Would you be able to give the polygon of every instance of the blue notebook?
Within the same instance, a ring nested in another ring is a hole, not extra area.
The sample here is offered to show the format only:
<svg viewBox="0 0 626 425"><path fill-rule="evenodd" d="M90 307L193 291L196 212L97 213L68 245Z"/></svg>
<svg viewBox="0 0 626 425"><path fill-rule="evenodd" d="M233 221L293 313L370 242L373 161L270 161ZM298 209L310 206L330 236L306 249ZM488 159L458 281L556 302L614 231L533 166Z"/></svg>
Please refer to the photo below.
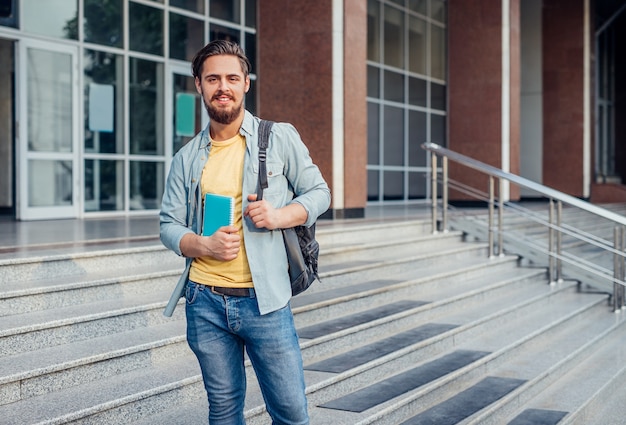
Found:
<svg viewBox="0 0 626 425"><path fill-rule="evenodd" d="M210 236L221 227L231 225L234 223L234 198L229 196L207 193L204 199L204 214L202 232L202 236Z"/></svg>

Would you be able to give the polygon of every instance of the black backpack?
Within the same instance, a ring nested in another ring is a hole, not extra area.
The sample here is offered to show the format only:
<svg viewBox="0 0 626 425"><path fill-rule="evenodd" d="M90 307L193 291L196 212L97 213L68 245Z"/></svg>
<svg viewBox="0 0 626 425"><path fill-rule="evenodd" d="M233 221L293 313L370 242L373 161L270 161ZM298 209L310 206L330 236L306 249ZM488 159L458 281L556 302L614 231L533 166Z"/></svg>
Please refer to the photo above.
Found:
<svg viewBox="0 0 626 425"><path fill-rule="evenodd" d="M319 243L315 240L315 222L312 226L308 227L300 225L292 228L282 229L283 236L289 267L289 271L292 293L292 297L304 291L312 284L315 279L319 280L318 271ZM268 187L266 164L266 152L269 142L269 137L273 121L260 120L258 141L259 153L259 178L257 192L257 200L261 200L263 196L263 190Z"/></svg>

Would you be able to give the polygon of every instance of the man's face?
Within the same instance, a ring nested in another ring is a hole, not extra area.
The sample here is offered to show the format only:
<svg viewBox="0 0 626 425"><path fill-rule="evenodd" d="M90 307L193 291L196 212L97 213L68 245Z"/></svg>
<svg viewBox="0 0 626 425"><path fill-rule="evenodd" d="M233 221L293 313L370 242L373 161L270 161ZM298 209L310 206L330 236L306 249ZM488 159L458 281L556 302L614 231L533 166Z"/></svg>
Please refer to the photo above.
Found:
<svg viewBox="0 0 626 425"><path fill-rule="evenodd" d="M204 62L200 78L196 77L195 82L197 90L203 98L204 103L211 120L227 125L233 122L242 114L244 97L250 87L250 79L244 75L238 57L231 55L218 55L208 57Z"/></svg>

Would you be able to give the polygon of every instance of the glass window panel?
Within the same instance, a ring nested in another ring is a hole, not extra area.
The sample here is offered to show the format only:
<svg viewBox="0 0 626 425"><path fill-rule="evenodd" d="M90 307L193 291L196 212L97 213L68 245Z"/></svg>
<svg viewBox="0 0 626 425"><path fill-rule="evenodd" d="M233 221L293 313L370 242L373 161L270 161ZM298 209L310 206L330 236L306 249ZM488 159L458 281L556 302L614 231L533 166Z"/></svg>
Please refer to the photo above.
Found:
<svg viewBox="0 0 626 425"><path fill-rule="evenodd" d="M431 24L431 76L445 81L446 75L446 56L445 35L445 31L444 29Z"/></svg>
<svg viewBox="0 0 626 425"><path fill-rule="evenodd" d="M369 0L368 3L367 30L368 44L368 60L379 62L380 60L380 3L376 0Z"/></svg>
<svg viewBox="0 0 626 425"><path fill-rule="evenodd" d="M409 166L415 167L420 166L426 166L426 151L420 146L427 141L427 126L426 113L419 111L409 111Z"/></svg>
<svg viewBox="0 0 626 425"><path fill-rule="evenodd" d="M123 47L123 5L122 0L110 0L106 1L100 0L84 0L84 37L86 42L118 47Z"/></svg>
<svg viewBox="0 0 626 425"><path fill-rule="evenodd" d="M409 172L408 176L409 182L408 195L409 199L424 199L427 195L427 186L428 182L425 172Z"/></svg>
<svg viewBox="0 0 626 425"><path fill-rule="evenodd" d="M129 102L130 136L130 153L135 154L150 154L163 155L163 149L163 68L162 64L135 58L130 58L130 82L129 86L130 96Z"/></svg>
<svg viewBox="0 0 626 425"><path fill-rule="evenodd" d="M427 74L426 65L426 54L427 50L426 37L426 32L427 24L424 20L415 17L409 16L409 35L408 33L409 41L409 71L425 75Z"/></svg>
<svg viewBox="0 0 626 425"><path fill-rule="evenodd" d="M210 0L209 4L209 8L210 16L216 18L225 20L231 22L236 23L240 23L240 0Z"/></svg>
<svg viewBox="0 0 626 425"><path fill-rule="evenodd" d="M28 203L29 207L71 206L73 202L72 180L73 170L71 161L63 160L28 160Z"/></svg>
<svg viewBox="0 0 626 425"><path fill-rule="evenodd" d="M390 71L384 71L384 97L386 100L398 102L404 102L404 76L398 73Z"/></svg>
<svg viewBox="0 0 626 425"><path fill-rule="evenodd" d="M73 79L72 74L72 58L69 54L31 48L27 50L28 74L27 94L28 98L28 119L26 120L28 128L28 147L29 151L48 152L72 152L73 127L72 106Z"/></svg>
<svg viewBox="0 0 626 425"><path fill-rule="evenodd" d="M133 162L130 163L130 192L129 206L130 210L148 210L159 209L163 192L163 187L165 179L164 172L164 164L160 162Z"/></svg>
<svg viewBox="0 0 626 425"><path fill-rule="evenodd" d="M256 6L256 0L246 0L245 5L245 25L252 28L256 28L256 13L257 15Z"/></svg>
<svg viewBox="0 0 626 425"><path fill-rule="evenodd" d="M374 165L379 165L380 161L379 136L379 105L377 104L368 102L367 106L368 114L368 157L367 164Z"/></svg>
<svg viewBox="0 0 626 425"><path fill-rule="evenodd" d="M210 27L209 41L220 40L228 40L240 44L240 32L238 29L234 29L220 25L211 24Z"/></svg>
<svg viewBox="0 0 626 425"><path fill-rule="evenodd" d="M367 175L368 199L368 201L378 201L380 196L379 179L379 171L375 170L368 170Z"/></svg>
<svg viewBox="0 0 626 425"><path fill-rule="evenodd" d="M409 9L420 14L425 15L427 14L427 0L409 0L408 5Z"/></svg>
<svg viewBox="0 0 626 425"><path fill-rule="evenodd" d="M438 144L445 147L447 145L446 140L446 123L445 116L437 115L432 114L431 117L431 142Z"/></svg>
<svg viewBox="0 0 626 425"><path fill-rule="evenodd" d="M435 83L431 83L431 108L441 110L446 110L446 87L447 86Z"/></svg>
<svg viewBox="0 0 626 425"><path fill-rule="evenodd" d="M84 194L85 200L85 211L119 211L124 209L124 162L120 160L107 160L87 159L85 162L85 190Z"/></svg>
<svg viewBox="0 0 626 425"><path fill-rule="evenodd" d="M257 66L256 63L257 59L256 52L256 35L249 33L245 33L245 53L249 60L251 65L251 69L250 73L256 73Z"/></svg>
<svg viewBox="0 0 626 425"><path fill-rule="evenodd" d="M173 101L174 105L173 111L174 111L173 117L174 129L178 129L175 123L180 121L178 115L180 112L176 106L178 95L181 94L192 95L195 99L195 104L192 112L195 116L190 118L193 120L194 129L193 134L181 134L177 131L174 131L173 138L173 153L175 153L183 146L192 139L194 135L201 131L203 105L200 96L196 91L193 77L179 74L173 74L173 89L174 97Z"/></svg>
<svg viewBox="0 0 626 425"><path fill-rule="evenodd" d="M446 2L443 0L431 0L431 16L433 19L443 23L445 23L446 19Z"/></svg>
<svg viewBox="0 0 626 425"><path fill-rule="evenodd" d="M384 180L383 200L404 200L404 173L401 171L386 171L383 176Z"/></svg>
<svg viewBox="0 0 626 425"><path fill-rule="evenodd" d="M404 165L404 110L401 108L386 106L384 109L384 115L383 119L384 125L384 135L383 139L384 147L384 165L391 165L400 166Z"/></svg>
<svg viewBox="0 0 626 425"><path fill-rule="evenodd" d="M400 68L403 68L404 64L404 14L399 10L393 7L385 6L384 23L384 63L388 65Z"/></svg>
<svg viewBox="0 0 626 425"><path fill-rule="evenodd" d="M124 149L123 123L124 111L124 95L123 56L92 50L85 50L84 61L85 66L84 73L85 88L84 115L84 129L85 134L84 147L85 152L112 153L123 153ZM102 91L110 93L110 97L102 96ZM94 110L90 110L90 105L94 106ZM103 119L104 114L107 118Z"/></svg>
<svg viewBox="0 0 626 425"><path fill-rule="evenodd" d="M411 77L409 77L409 102L411 105L427 107L427 82L422 79Z"/></svg>
<svg viewBox="0 0 626 425"><path fill-rule="evenodd" d="M192 60L196 52L204 46L204 22L198 20L174 13L170 13L169 28L170 26L169 39L169 53L171 58L188 61Z"/></svg>
<svg viewBox="0 0 626 425"><path fill-rule="evenodd" d="M170 6L178 7L184 9L185 9L202 14L206 13L205 12L205 0L170 0L169 2Z"/></svg>
<svg viewBox="0 0 626 425"><path fill-rule="evenodd" d="M377 67L369 66L367 68L368 87L367 85L367 96L375 98L380 98L380 71Z"/></svg>
<svg viewBox="0 0 626 425"><path fill-rule="evenodd" d="M130 2L129 7L129 45L131 50L157 55L163 55L163 11L152 7Z"/></svg>
<svg viewBox="0 0 626 425"><path fill-rule="evenodd" d="M78 0L22 0L20 9L21 19L21 29L26 32L34 33L54 37L78 40Z"/></svg>

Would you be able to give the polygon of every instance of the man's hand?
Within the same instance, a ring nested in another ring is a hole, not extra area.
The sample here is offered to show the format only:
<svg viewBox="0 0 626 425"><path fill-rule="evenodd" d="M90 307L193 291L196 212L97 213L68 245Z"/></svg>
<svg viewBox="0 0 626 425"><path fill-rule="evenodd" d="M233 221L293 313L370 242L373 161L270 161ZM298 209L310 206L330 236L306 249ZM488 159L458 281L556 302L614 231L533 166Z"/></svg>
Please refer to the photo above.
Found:
<svg viewBox="0 0 626 425"><path fill-rule="evenodd" d="M305 209L301 204L295 203L290 204L282 208L277 209L264 199L260 201L256 201L258 195L254 194L250 194L247 198L249 203L244 212L244 217L249 217L257 228L265 228L270 230L293 227L299 225L304 224L307 218L307 213Z"/></svg>
<svg viewBox="0 0 626 425"><path fill-rule="evenodd" d="M221 261L230 261L236 258L240 249L241 239L236 226L222 226L212 236L202 236L190 233L185 235L181 240L180 245L181 250L184 256L194 258L208 256Z"/></svg>

